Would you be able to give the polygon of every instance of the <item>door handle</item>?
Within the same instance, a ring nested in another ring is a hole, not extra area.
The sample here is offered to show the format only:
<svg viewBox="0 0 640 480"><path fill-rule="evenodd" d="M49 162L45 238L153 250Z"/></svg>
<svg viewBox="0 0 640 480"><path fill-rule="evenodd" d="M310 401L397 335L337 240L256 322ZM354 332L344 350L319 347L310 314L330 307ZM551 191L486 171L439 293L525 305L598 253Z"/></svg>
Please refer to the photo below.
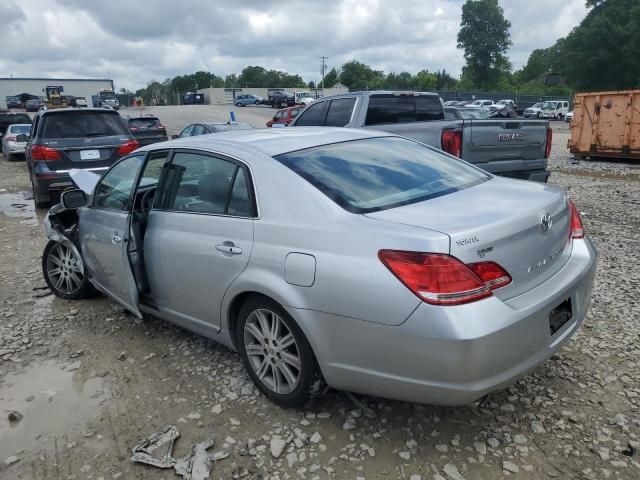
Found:
<svg viewBox="0 0 640 480"><path fill-rule="evenodd" d="M219 244L215 246L215 249L221 252L231 254L241 254L243 250L239 247L237 247L232 244L226 244L222 243L224 244Z"/></svg>

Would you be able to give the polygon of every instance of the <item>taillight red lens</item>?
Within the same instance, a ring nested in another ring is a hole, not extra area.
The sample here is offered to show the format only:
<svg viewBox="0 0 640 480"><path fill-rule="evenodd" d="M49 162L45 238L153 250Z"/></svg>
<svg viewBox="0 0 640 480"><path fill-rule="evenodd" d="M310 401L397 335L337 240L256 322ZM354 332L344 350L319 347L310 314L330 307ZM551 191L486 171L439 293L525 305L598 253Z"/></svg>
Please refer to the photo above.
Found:
<svg viewBox="0 0 640 480"><path fill-rule="evenodd" d="M408 288L422 300L428 303L438 305L457 305L476 301L491 296L493 290L511 282L511 278L507 272L498 265L492 262L488 262L466 265L456 258L449 255L405 251L387 250L380 250L379 257L384 265Z"/></svg>
<svg viewBox="0 0 640 480"><path fill-rule="evenodd" d="M165 126L161 125L157 125L156 128L162 130L166 129L165 128Z"/></svg>
<svg viewBox="0 0 640 480"><path fill-rule="evenodd" d="M42 145L31 145L31 156L32 160L41 161L51 161L60 160L60 154L56 149Z"/></svg>
<svg viewBox="0 0 640 480"><path fill-rule="evenodd" d="M136 140L131 140L120 146L118 150L118 154L122 156L130 153L139 148L139 144Z"/></svg>
<svg viewBox="0 0 640 480"><path fill-rule="evenodd" d="M551 149L552 145L553 133L552 129L549 127L547 130L546 139L545 158L549 158L550 157Z"/></svg>
<svg viewBox="0 0 640 480"><path fill-rule="evenodd" d="M450 129L443 129L441 136L441 140L442 150L456 157L461 158L462 142L462 133L460 130Z"/></svg>
<svg viewBox="0 0 640 480"><path fill-rule="evenodd" d="M17 137L15 136L7 136L4 138L8 141L13 141L14 143L17 139Z"/></svg>
<svg viewBox="0 0 640 480"><path fill-rule="evenodd" d="M136 132L140 130L140 128L138 127L131 127L129 128L130 132Z"/></svg>
<svg viewBox="0 0 640 480"><path fill-rule="evenodd" d="M575 204L572 200L568 200L568 207L571 215L570 222L570 234L571 238L576 239L580 239L584 238L585 234L583 224L577 208Z"/></svg>

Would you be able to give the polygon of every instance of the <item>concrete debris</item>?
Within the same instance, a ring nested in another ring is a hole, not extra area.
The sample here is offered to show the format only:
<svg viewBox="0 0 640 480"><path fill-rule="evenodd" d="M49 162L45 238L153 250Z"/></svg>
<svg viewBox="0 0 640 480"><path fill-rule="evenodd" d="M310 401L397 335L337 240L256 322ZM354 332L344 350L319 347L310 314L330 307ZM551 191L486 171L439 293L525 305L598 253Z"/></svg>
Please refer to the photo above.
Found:
<svg viewBox="0 0 640 480"><path fill-rule="evenodd" d="M3 463L4 463L5 466L9 466L19 461L20 461L21 458L18 456L16 454L5 459Z"/></svg>
<svg viewBox="0 0 640 480"><path fill-rule="evenodd" d="M170 468L174 466L176 462L171 456L172 450L175 440L180 436L176 426L172 425L160 431L149 436L137 444L133 447L131 460L134 462L144 463L155 466L159 468Z"/></svg>
<svg viewBox="0 0 640 480"><path fill-rule="evenodd" d="M279 458L287 444L287 443L282 437L278 436L273 436L270 440L270 449L271 453L274 458Z"/></svg>
<svg viewBox="0 0 640 480"><path fill-rule="evenodd" d="M174 468L177 475L181 476L186 480L205 480L209 479L211 468L211 456L206 452L214 443L213 439L193 445L188 455L176 461Z"/></svg>

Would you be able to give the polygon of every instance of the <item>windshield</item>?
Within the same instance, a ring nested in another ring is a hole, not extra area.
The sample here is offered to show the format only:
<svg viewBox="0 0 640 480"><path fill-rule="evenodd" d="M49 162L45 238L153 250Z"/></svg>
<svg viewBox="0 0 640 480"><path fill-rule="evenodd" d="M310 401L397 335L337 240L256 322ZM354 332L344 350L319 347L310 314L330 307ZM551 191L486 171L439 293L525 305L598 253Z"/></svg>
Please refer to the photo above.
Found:
<svg viewBox="0 0 640 480"><path fill-rule="evenodd" d="M129 120L129 127L138 129L143 128L155 128L160 126L160 121L156 118L151 117L149 118L137 118Z"/></svg>
<svg viewBox="0 0 640 480"><path fill-rule="evenodd" d="M557 105L557 102L544 102L542 105L542 109L545 110L555 110Z"/></svg>
<svg viewBox="0 0 640 480"><path fill-rule="evenodd" d="M341 207L352 213L364 213L382 210L417 202L444 195L484 182L489 176L463 162L412 141L395 137L385 137L351 141L315 147L276 156L277 160L309 182Z"/></svg>
<svg viewBox="0 0 640 480"><path fill-rule="evenodd" d="M60 111L60 113L53 113L43 116L43 130L42 137L47 139L56 138L72 138L91 137L125 135L129 136L128 130L119 114L115 112L109 114L109 111L99 112L91 111L87 112L77 111Z"/></svg>
<svg viewBox="0 0 640 480"><path fill-rule="evenodd" d="M496 103L499 105L506 105L512 103L508 100L500 100L500 101Z"/></svg>
<svg viewBox="0 0 640 480"><path fill-rule="evenodd" d="M14 134L29 134L31 130L31 125L13 125L11 126L10 127L10 132Z"/></svg>
<svg viewBox="0 0 640 480"><path fill-rule="evenodd" d="M534 104L531 108L540 108L542 107L542 103L538 103Z"/></svg>
<svg viewBox="0 0 640 480"><path fill-rule="evenodd" d="M113 92L100 92L100 97L103 99L114 99L115 97L115 93Z"/></svg>
<svg viewBox="0 0 640 480"><path fill-rule="evenodd" d="M481 105L483 101L479 100L477 100L473 102L469 105Z"/></svg>
<svg viewBox="0 0 640 480"><path fill-rule="evenodd" d="M310 98L311 96L309 92L301 92L297 95L301 98Z"/></svg>

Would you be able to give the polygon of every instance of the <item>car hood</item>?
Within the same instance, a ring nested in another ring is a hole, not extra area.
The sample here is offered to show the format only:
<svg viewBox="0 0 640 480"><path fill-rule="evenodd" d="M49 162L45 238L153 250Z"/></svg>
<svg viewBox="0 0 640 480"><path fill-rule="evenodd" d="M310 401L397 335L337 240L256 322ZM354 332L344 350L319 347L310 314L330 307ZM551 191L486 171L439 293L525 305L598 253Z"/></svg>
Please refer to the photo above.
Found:
<svg viewBox="0 0 640 480"><path fill-rule="evenodd" d="M71 169L69 173L70 177L77 187L83 191L88 195L92 195L95 186L101 177L101 175L90 171L79 169Z"/></svg>

